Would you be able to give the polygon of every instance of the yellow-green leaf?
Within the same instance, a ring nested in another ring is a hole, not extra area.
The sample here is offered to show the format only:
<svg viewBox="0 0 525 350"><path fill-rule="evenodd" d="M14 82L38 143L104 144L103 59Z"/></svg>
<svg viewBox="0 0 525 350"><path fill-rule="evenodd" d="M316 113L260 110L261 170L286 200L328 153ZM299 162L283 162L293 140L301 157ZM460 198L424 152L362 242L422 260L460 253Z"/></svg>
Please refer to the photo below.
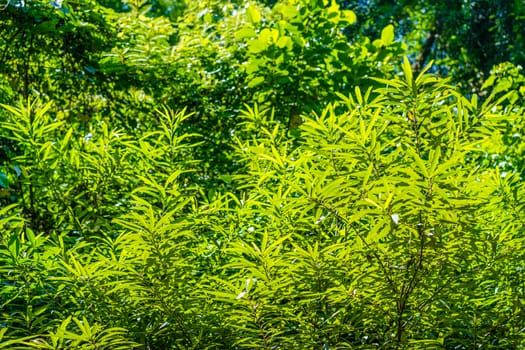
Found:
<svg viewBox="0 0 525 350"><path fill-rule="evenodd" d="M255 24L259 23L261 19L261 15L258 9L252 6L249 6L246 11L247 16L249 21L254 24Z"/></svg>
<svg viewBox="0 0 525 350"><path fill-rule="evenodd" d="M264 77L259 76L257 77L256 77L249 82L248 82L247 86L250 88L256 87L257 86L264 82Z"/></svg>
<svg viewBox="0 0 525 350"><path fill-rule="evenodd" d="M234 35L237 40L242 40L246 38L252 38L256 36L254 29L248 26L246 26L236 31Z"/></svg>
<svg viewBox="0 0 525 350"><path fill-rule="evenodd" d="M381 33L381 40L384 46L389 46L394 40L394 26L392 25L386 25L388 26L384 27Z"/></svg>

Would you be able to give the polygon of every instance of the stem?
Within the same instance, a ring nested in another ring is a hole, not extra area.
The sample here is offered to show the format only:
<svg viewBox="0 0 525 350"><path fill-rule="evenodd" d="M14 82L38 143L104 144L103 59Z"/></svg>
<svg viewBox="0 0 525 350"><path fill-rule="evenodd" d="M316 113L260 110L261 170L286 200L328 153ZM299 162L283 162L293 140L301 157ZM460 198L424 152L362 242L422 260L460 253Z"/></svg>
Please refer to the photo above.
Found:
<svg viewBox="0 0 525 350"><path fill-rule="evenodd" d="M412 110L412 120L411 118L412 123L412 127L415 135L416 151L419 157L421 157L421 144L419 132L419 125L417 116L417 110L415 104Z"/></svg>
<svg viewBox="0 0 525 350"><path fill-rule="evenodd" d="M423 268L424 255L425 239L424 232L426 225L422 223L422 216L420 212L419 218L420 222L417 226L417 230L420 241L416 258L416 264L409 282L402 288L397 305L396 332L396 349L398 349L402 341L403 333L407 322L403 322L403 318L409 298L415 288L420 276L420 272Z"/></svg>
<svg viewBox="0 0 525 350"><path fill-rule="evenodd" d="M330 207L326 206L323 202L313 198L311 198L312 201L328 211L337 218L339 219L352 229L356 235L362 242L366 248L372 255L379 265L381 270L384 274L388 284L391 288L394 294L398 294L398 290L396 285L388 270L382 261L379 255L376 250L372 248L372 247L366 240L357 230L346 218L339 214L339 212Z"/></svg>

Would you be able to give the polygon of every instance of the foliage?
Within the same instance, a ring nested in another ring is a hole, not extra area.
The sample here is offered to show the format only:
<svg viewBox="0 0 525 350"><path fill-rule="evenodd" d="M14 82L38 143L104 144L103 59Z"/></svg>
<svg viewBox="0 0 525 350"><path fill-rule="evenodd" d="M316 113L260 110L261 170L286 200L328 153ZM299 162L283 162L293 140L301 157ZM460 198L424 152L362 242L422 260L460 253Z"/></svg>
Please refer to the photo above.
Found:
<svg viewBox="0 0 525 350"><path fill-rule="evenodd" d="M502 62L509 61L521 66L525 65L523 28L525 17L525 4L520 1L477 0L469 1L452 1L448 0L430 1L415 1L411 0L395 1L370 0L360 1L348 1L340 0L342 7L355 11L363 26L353 28L350 33L355 36L363 35L370 36L378 35L382 28L389 24L396 25L396 35L409 45L408 52L413 59L413 67L419 70L432 59L436 61L435 70L454 77L455 82L466 92L479 91L484 78L488 77L492 67Z"/></svg>
<svg viewBox="0 0 525 350"><path fill-rule="evenodd" d="M203 160L202 175L215 180L221 175L236 171L236 166L230 158L232 144L229 140L238 130L236 116L246 103L256 102L275 107L280 120L294 129L300 122L302 113L318 109L335 98L334 90L346 91L356 84L364 84L367 76L391 72L394 68L387 63L402 53L402 43L376 41L372 46L369 40L353 44L349 44L341 32L355 21L352 11L341 11L335 2L320 5L315 1L282 1L270 9L253 2L242 5L235 3L222 4L215 1L200 2L189 6L182 18L173 25L164 17L151 18L146 15L147 8L134 7L118 19L122 44L115 47L100 62L102 72L116 76L115 81L119 88L129 87L122 98L131 90L136 97L130 108L122 109L117 119L130 121L128 126L148 125L147 113L137 117L137 111L158 101L176 108L186 108L195 113L187 125L188 132L206 131L204 153L196 156Z"/></svg>
<svg viewBox="0 0 525 350"><path fill-rule="evenodd" d="M0 86L0 348L14 349L423 349L520 348L525 347L522 268L525 229L523 117L524 77L516 59L498 63L468 96L461 92L472 80L458 80L457 74L472 57L462 61L452 55L424 66L414 56L424 32L410 29L411 24L430 25L441 3L429 7L429 14L407 20L406 28L379 21L375 25L332 1L300 0L264 1L125 1L52 2L10 1L0 11L2 44ZM403 1L403 10L413 14L422 5ZM437 76L448 66L450 78Z"/></svg>
<svg viewBox="0 0 525 350"><path fill-rule="evenodd" d="M158 111L159 126L136 139L100 123L91 136L75 137L73 129L48 117L50 105L22 101L18 108L6 106L12 118L3 123L4 137L15 140L21 149L10 166L19 170L8 177L20 196L2 211L2 289L4 345L23 348L97 347L204 348L346 348L360 346L395 348L470 348L479 346L522 347L520 294L523 287L518 271L523 252L523 191L518 174L504 174L484 157L505 150L505 137L486 137L504 132L507 118L516 118L511 109L500 107L508 95L479 104L456 93L447 82L426 74L414 77L407 59L402 66L403 76L391 80L375 79L386 87L354 92L307 118L300 128L300 139L288 139L285 128L269 109L247 108L243 115L244 138L237 138L236 157L247 169L229 179L239 194L206 192L191 184L185 174L193 168L191 135L174 133L189 115L163 110Z"/></svg>

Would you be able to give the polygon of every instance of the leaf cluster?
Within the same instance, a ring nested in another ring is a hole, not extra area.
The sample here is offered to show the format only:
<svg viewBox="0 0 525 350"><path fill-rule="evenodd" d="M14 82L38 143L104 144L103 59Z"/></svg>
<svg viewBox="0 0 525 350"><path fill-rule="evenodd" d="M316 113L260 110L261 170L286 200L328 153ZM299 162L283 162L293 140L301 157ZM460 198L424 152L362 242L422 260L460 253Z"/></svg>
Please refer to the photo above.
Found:
<svg viewBox="0 0 525 350"><path fill-rule="evenodd" d="M403 74L393 79L375 78L379 88L355 89L317 112L306 115L294 138L271 109L256 104L243 110L233 156L244 170L221 178L232 190L203 187L189 175L198 171L200 161L193 156L202 136L186 133L183 125L192 114L159 108L152 117L159 123L132 135L101 120L81 127L52 116L52 104L23 99L17 106L3 105L9 118L2 122L2 136L17 145L5 167L1 185L14 195L2 198L0 253L2 347L57 349L142 348L191 349L298 348L518 348L523 346L520 263L523 258L524 210L522 178L517 170L506 171L492 160L494 154L505 154L516 146L507 142L508 122L521 119L509 94L487 98L483 103L461 96L448 82L424 72L415 76L407 59L399 66Z"/></svg>

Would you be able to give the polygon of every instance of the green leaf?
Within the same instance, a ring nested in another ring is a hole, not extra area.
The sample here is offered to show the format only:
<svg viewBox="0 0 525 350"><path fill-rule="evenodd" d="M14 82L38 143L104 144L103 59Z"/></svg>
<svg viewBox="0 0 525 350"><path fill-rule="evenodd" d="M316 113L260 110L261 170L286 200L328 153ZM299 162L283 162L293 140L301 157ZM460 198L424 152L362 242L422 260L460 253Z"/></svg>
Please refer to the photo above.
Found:
<svg viewBox="0 0 525 350"><path fill-rule="evenodd" d="M9 183L7 175L3 173L0 173L0 186L4 188L8 188L9 187Z"/></svg>
<svg viewBox="0 0 525 350"><path fill-rule="evenodd" d="M495 75L491 75L483 84L481 87L481 90L485 90L486 88L491 87L494 83L496 79L496 77Z"/></svg>
<svg viewBox="0 0 525 350"><path fill-rule="evenodd" d="M36 238L32 229L28 227L28 228L25 229L26 236L29 242L32 247L36 247Z"/></svg>
<svg viewBox="0 0 525 350"><path fill-rule="evenodd" d="M494 93L505 92L507 92L512 86L513 82L512 78L508 77L504 78L499 81L498 82L494 88Z"/></svg>
<svg viewBox="0 0 525 350"><path fill-rule="evenodd" d="M265 43L267 46L277 42L279 36L279 32L277 29L271 28L264 28L259 34L259 39L260 41Z"/></svg>
<svg viewBox="0 0 525 350"><path fill-rule="evenodd" d="M420 171L420 174L425 178L429 178L430 176L429 172L425 163L423 159L411 148L407 148L407 152L415 162ZM434 158L435 156L436 162L439 158L439 153L435 152L433 154Z"/></svg>
<svg viewBox="0 0 525 350"><path fill-rule="evenodd" d="M439 147L431 150L429 155L430 167L428 170L429 176L432 177L434 176L440 160L441 155L441 151Z"/></svg>
<svg viewBox="0 0 525 350"><path fill-rule="evenodd" d="M263 83L265 79L264 78L264 77L259 76L252 79L252 80L247 83L248 88L252 88L257 86Z"/></svg>
<svg viewBox="0 0 525 350"><path fill-rule="evenodd" d="M296 17L298 13L297 8L296 6L287 5L282 5L280 8L282 14L285 19Z"/></svg>
<svg viewBox="0 0 525 350"><path fill-rule="evenodd" d="M394 26L392 25L386 25L388 26L384 27L381 33L381 40L383 45L385 46L389 46L394 40Z"/></svg>
<svg viewBox="0 0 525 350"><path fill-rule="evenodd" d="M356 22L357 20L357 18L354 12L350 10L342 10L342 15L344 19L349 23L347 24L352 24Z"/></svg>
<svg viewBox="0 0 525 350"><path fill-rule="evenodd" d="M412 68L409 61L407 57L405 56L403 59L402 67L405 77L406 82L408 86L413 87L414 85Z"/></svg>
<svg viewBox="0 0 525 350"><path fill-rule="evenodd" d="M255 31L252 27L246 26L236 31L234 35L237 40L241 40L249 38L253 38L256 36L256 32Z"/></svg>
<svg viewBox="0 0 525 350"><path fill-rule="evenodd" d="M231 184L233 179L231 175L222 174L224 175L220 175L220 179L226 183L229 184Z"/></svg>
<svg viewBox="0 0 525 350"><path fill-rule="evenodd" d="M285 48L285 46L288 50L292 49L293 45L293 42L289 37L285 36L280 36L277 42L277 46L280 48Z"/></svg>
<svg viewBox="0 0 525 350"><path fill-rule="evenodd" d="M246 11L248 19L252 24L257 24L259 23L261 19L261 15L258 9L253 6L249 6Z"/></svg>
<svg viewBox="0 0 525 350"><path fill-rule="evenodd" d="M267 49L268 48L268 44L265 40L257 39L253 39L255 40L250 40L248 43L248 51L255 54L260 53Z"/></svg>
<svg viewBox="0 0 525 350"><path fill-rule="evenodd" d="M17 234L15 233L14 233L10 235L8 245L8 249L14 262L18 261L18 257L20 252L20 240Z"/></svg>

